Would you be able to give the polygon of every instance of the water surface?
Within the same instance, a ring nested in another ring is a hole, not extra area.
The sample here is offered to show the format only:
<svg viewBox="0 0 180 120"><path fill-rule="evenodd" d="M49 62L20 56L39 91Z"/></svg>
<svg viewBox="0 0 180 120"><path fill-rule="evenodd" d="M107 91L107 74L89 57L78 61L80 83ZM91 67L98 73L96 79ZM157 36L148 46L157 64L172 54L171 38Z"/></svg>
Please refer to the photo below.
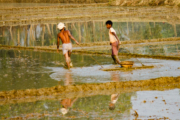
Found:
<svg viewBox="0 0 180 120"><path fill-rule="evenodd" d="M111 71L109 72L100 70L102 64L103 68L108 68L121 67L118 65L113 65L112 57L108 56L99 56L93 55L94 59L98 61L99 65L89 56L91 55L73 54L72 57L72 61L74 66L71 70L67 70L64 66L64 62L65 60L63 55L55 52L31 51L19 50L7 49L9 50L4 49L0 49L0 91L7 90L20 89L39 88L55 86L59 84L62 85L67 85L87 83L93 83L116 82L121 81L140 80L144 80L149 79L166 76L170 77L171 76L177 77L180 73L180 69L178 69L180 66L179 61L167 60L150 59L138 58L142 63L148 66L155 66L151 69L142 69L130 71L122 72L124 71ZM125 61L129 60L135 62L134 66L141 66L138 60L134 58L126 58L122 56L120 58L121 61Z"/></svg>
<svg viewBox="0 0 180 120"><path fill-rule="evenodd" d="M79 98L78 96L74 98L68 98L56 100L56 99L52 100L48 100L33 102L0 105L0 118L4 117L13 118L18 117L36 119L80 119L84 120L93 119L113 119L117 120L122 119L159 119L165 117L169 119L179 119L180 115L180 89L173 89L175 90L159 91L141 91L130 93L118 93L120 94L115 93L102 95L97 95L89 97L85 97ZM111 101L111 95L118 95L114 110L109 110L109 105ZM61 111L63 105L64 107L64 102L68 102L66 101L71 101L69 107L67 107L68 112L63 115ZM137 111L138 115L139 116L135 116L134 111Z"/></svg>
<svg viewBox="0 0 180 120"><path fill-rule="evenodd" d="M56 28L58 23L54 24L34 24L19 26L8 26L0 27L0 44L4 45L17 46L26 46L24 47L33 46L54 46L56 45L57 35L60 31ZM168 23L158 22L121 22L115 21L113 26L117 33L117 35L121 41L132 40L145 40L163 38L176 37L180 37L179 25L174 26L174 25ZM98 42L109 41L109 36L108 31L105 25L105 21L88 21L86 22L71 22L65 23L66 27L66 29L70 30L71 34L81 43L89 43Z"/></svg>

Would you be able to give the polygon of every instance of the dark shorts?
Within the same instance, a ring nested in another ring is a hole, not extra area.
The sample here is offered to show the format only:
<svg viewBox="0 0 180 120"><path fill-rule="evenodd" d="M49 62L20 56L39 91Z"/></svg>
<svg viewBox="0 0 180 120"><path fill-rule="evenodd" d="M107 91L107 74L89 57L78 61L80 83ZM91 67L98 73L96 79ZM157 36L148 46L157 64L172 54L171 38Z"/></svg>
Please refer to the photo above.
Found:
<svg viewBox="0 0 180 120"><path fill-rule="evenodd" d="M117 41L113 43L111 43L112 49L112 55L118 55L118 51L119 47L118 41Z"/></svg>

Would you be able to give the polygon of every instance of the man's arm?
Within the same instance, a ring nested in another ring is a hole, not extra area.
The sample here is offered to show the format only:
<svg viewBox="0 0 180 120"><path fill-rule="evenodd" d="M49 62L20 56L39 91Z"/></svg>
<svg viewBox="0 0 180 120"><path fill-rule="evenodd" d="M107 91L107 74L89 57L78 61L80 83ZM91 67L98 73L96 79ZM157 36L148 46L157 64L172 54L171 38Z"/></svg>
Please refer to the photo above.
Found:
<svg viewBox="0 0 180 120"><path fill-rule="evenodd" d="M57 35L57 52L59 52L59 44L60 40L59 39L59 35Z"/></svg>
<svg viewBox="0 0 180 120"><path fill-rule="evenodd" d="M68 31L68 34L71 39L76 42L76 44L80 45L79 44L79 42L71 35L70 31Z"/></svg>

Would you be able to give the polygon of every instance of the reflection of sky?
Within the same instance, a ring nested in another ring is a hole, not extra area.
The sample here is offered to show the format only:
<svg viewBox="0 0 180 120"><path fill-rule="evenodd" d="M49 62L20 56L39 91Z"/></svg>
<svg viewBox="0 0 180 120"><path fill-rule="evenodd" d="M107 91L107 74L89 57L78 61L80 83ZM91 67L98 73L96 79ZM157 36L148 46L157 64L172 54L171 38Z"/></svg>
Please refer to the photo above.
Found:
<svg viewBox="0 0 180 120"><path fill-rule="evenodd" d="M41 33L42 31L42 27L40 25L40 24L36 26L36 37L37 39L40 38Z"/></svg>
<svg viewBox="0 0 180 120"><path fill-rule="evenodd" d="M169 28L173 28L173 25L166 23L159 22L154 24L155 23L143 22L129 22L123 21L125 22L114 22L114 26L113 26L117 33L117 35L120 39L121 40L140 40L164 38L174 37L174 30ZM59 31L56 28L56 24L29 24L31 25L21 26L23 29L19 29L21 27L20 26L13 26L12 29L13 38L9 39L14 42L8 42L9 36L11 36L9 30L9 26L5 29L2 30L8 35L3 36L3 39L0 39L0 41L1 44L14 46L18 41L18 37L15 37L18 33L19 32L20 34L24 34L29 31L28 36L28 42L33 42L33 44L28 44L28 46L39 46L42 41L44 43L40 45L46 46L53 45L56 43L49 42L49 40L56 37ZM96 21L90 21L88 22L74 22L66 23L67 29L71 31L72 35L77 39L80 38L81 43L89 43L101 41L107 41L109 40L108 31L105 26L102 26L103 22L103 21L94 22ZM153 33L157 33L161 35L160 36L155 34L150 35L147 39L147 37L145 37L147 33L146 28L151 29L152 34ZM163 31L156 31L157 26L161 27ZM20 36L21 40L25 41L24 36ZM25 27L30 27L30 29L25 30ZM44 34L44 39L42 39L41 35L43 36ZM42 30L43 26L45 29L45 31ZM51 33L50 35L48 32L49 30ZM22 47L25 44L21 44ZM167 31L165 30L169 30L169 32ZM1 42L1 41L5 41L3 42ZM118 29L121 28L120 30ZM179 32L178 30L177 33Z"/></svg>
<svg viewBox="0 0 180 120"><path fill-rule="evenodd" d="M133 96L131 97L132 109L137 111L139 115L138 119L156 118L160 118L167 117L170 119L180 119L180 90L178 89L173 89L175 90L163 91L140 91L136 92L137 94L137 96L135 97ZM144 99L146 102L147 103L143 103ZM133 117L133 115L131 119L135 118ZM157 99L154 97L158 97ZM165 100L165 102L162 101ZM166 105L165 103L166 101ZM132 110L131 112L133 112ZM155 102L152 102L153 101ZM152 117L149 117L150 116Z"/></svg>
<svg viewBox="0 0 180 120"><path fill-rule="evenodd" d="M180 65L179 61L166 60L150 59L146 59L142 58L138 60L140 60L146 65L150 66L152 65L155 67L152 69L142 69L125 72L119 71L110 71L110 72L99 70L101 68L100 66L84 67L80 68L75 68L75 67L71 69L72 78L73 78L75 82L88 83L111 82L112 80L111 72L119 75L119 79L120 81L139 80L143 80L161 77L169 77L173 76L175 77L180 75L180 69L177 68L180 67ZM65 79L64 76L64 75L68 70L64 68L60 67L48 67L48 69L51 69L53 73L49 76L53 79L56 80L61 80ZM106 68L113 68L118 66L110 65L105 65L102 67ZM134 61L135 61L135 66L141 66L141 64L140 63L136 63L136 59L130 59Z"/></svg>
<svg viewBox="0 0 180 120"><path fill-rule="evenodd" d="M47 67L48 69L52 69L53 73L49 76L53 79L58 81L66 79L65 76L65 75L67 72L71 72L71 74L73 78L74 81L75 79L75 82L92 83L107 82L111 81L109 80L110 76L110 73L99 70L100 67L98 66L95 66L91 67L86 67L78 68L74 68L69 71L67 69L60 67L61 68Z"/></svg>
<svg viewBox="0 0 180 120"><path fill-rule="evenodd" d="M161 44L165 42L161 42L147 43L131 44L126 44L126 46L123 45L122 46L120 44L120 47L119 52L122 53L130 53L128 52L135 54L152 55L157 55L168 56L172 56L179 57L180 55L180 41L172 42L172 41L170 42L166 42L166 44ZM111 47L110 45L105 45L101 46L97 46L83 47L83 48L87 50L100 52L111 53L110 51ZM76 49L80 49L82 48L76 47L74 48ZM125 47L121 47L123 46Z"/></svg>

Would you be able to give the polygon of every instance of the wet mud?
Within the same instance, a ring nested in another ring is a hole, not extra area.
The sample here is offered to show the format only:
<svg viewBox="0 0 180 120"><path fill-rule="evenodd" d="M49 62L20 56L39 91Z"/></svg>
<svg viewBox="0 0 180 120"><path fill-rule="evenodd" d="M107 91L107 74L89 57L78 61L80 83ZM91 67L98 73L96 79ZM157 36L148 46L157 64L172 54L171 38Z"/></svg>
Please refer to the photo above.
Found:
<svg viewBox="0 0 180 120"><path fill-rule="evenodd" d="M0 99L3 100L17 99L35 97L45 96L49 96L51 95L56 96L69 93L79 92L83 92L83 93L85 96L84 92L88 92L89 91L93 92L94 91L107 90L116 89L120 88L127 92L131 91L144 90L162 90L176 88L180 88L180 77L163 77L159 78L146 80L136 81L117 82L111 82L96 84L88 84L76 85L62 86L60 85L48 88L33 89L19 90L4 91L0 92Z"/></svg>

